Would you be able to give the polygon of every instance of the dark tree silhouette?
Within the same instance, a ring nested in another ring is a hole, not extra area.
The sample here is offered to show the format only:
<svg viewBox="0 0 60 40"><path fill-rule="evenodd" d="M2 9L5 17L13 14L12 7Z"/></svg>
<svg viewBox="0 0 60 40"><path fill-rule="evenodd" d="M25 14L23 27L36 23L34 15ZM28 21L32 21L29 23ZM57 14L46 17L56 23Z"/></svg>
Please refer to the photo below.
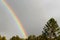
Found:
<svg viewBox="0 0 60 40"><path fill-rule="evenodd" d="M36 36L34 35L30 35L28 38L28 40L36 40Z"/></svg>
<svg viewBox="0 0 60 40"><path fill-rule="evenodd" d="M6 37L4 36L3 35L2 40L6 40Z"/></svg>
<svg viewBox="0 0 60 40"><path fill-rule="evenodd" d="M38 36L32 35L28 36L28 38L27 38L23 39L25 38L20 38L18 35L14 36L11 37L10 40L60 40L60 28L57 23L55 19L53 18L52 18L49 20L48 21L45 25L43 29L42 34ZM1 36L0 34L0 40L6 40L6 37L5 36Z"/></svg>
<svg viewBox="0 0 60 40"><path fill-rule="evenodd" d="M51 39L52 38L56 38L57 36L58 34L59 36L59 32L58 32L60 28L59 27L57 23L54 18L51 18L44 27L43 30L45 31L42 31L43 35L46 37Z"/></svg>

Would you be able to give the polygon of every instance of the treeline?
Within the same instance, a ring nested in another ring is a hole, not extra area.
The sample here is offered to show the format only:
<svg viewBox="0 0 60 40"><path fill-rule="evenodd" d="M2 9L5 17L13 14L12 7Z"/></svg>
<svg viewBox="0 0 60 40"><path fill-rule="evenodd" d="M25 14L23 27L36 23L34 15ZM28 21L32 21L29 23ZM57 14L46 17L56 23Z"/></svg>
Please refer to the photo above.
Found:
<svg viewBox="0 0 60 40"><path fill-rule="evenodd" d="M28 36L28 38L24 39L25 38L20 38L18 35L16 36L11 37L9 40L60 40L60 28L57 23L55 19L53 18L52 18L49 20L48 21L45 25L43 29L42 34L38 36L32 35ZM6 37L3 36L2 38L0 35L0 40L6 40Z"/></svg>
<svg viewBox="0 0 60 40"><path fill-rule="evenodd" d="M59 36L56 38L49 38L45 37L42 35L36 37L35 35L30 35L29 37L25 39L26 38L21 38L18 36L14 36L8 40L60 40L60 36ZM7 40L5 36L1 37L0 35L0 40Z"/></svg>

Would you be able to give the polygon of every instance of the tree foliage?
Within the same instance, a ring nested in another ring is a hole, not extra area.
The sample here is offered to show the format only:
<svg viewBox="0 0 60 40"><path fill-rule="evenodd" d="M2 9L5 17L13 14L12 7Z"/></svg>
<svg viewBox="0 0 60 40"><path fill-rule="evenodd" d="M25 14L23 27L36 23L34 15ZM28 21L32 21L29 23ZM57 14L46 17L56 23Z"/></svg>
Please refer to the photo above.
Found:
<svg viewBox="0 0 60 40"><path fill-rule="evenodd" d="M58 34L55 32L58 32L57 28L58 30L59 28L59 27L57 23L54 18L51 18L47 23L43 29L45 31L41 32L47 37L52 38L56 38Z"/></svg>
<svg viewBox="0 0 60 40"><path fill-rule="evenodd" d="M6 40L6 37L4 35L3 38L0 34L0 40Z"/></svg>
<svg viewBox="0 0 60 40"><path fill-rule="evenodd" d="M28 36L28 38L24 39L25 38L20 38L18 35L14 36L11 38L9 39L12 40L60 40L60 28L57 23L55 19L53 18L52 18L49 20L48 21L45 25L43 29L42 34L38 36L32 35ZM6 37L4 35L3 38L0 34L0 40L6 40Z"/></svg>

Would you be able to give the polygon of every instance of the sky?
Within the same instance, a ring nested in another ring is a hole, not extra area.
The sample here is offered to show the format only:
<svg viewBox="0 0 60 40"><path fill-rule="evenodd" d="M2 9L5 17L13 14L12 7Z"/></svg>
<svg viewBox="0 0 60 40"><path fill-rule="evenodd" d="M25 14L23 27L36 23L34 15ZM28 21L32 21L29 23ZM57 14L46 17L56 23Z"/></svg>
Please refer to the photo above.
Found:
<svg viewBox="0 0 60 40"><path fill-rule="evenodd" d="M22 24L24 28L27 33L28 36L33 34L37 35L40 35L42 32L43 28L48 20L53 17L55 19L56 19L57 22L60 26L60 0L6 0L6 1L10 6L12 9L16 14L21 22L21 24ZM16 28L16 25L14 21L13 18L9 18L8 15L9 12L6 12L9 10L6 10L6 9L2 3L0 1L0 34L2 35L6 35L8 37L12 37L12 36L17 34L18 35L22 35L20 34L20 30L17 26Z"/></svg>

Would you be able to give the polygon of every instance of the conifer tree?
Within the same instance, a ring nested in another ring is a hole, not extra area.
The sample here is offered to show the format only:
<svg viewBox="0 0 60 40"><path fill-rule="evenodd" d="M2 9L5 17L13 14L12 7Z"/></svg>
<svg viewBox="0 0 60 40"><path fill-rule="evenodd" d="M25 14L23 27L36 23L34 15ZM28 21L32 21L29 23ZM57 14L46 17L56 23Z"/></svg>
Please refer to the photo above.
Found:
<svg viewBox="0 0 60 40"><path fill-rule="evenodd" d="M59 32L58 32L60 28L59 27L57 23L54 18L51 18L44 27L43 30L45 31L42 31L43 35L47 37L48 38L56 38Z"/></svg>

